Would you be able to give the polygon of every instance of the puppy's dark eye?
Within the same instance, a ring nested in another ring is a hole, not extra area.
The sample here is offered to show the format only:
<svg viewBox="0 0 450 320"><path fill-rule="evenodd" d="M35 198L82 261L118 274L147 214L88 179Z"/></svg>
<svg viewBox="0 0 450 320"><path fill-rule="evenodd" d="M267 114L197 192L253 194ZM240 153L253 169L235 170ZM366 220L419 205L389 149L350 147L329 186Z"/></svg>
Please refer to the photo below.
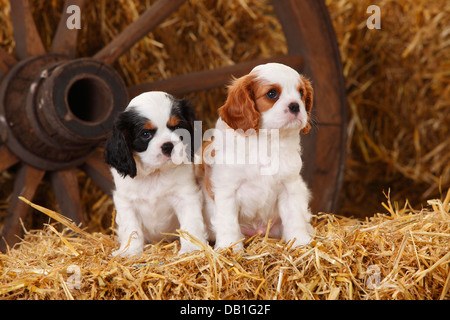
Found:
<svg viewBox="0 0 450 320"><path fill-rule="evenodd" d="M152 138L153 136L152 132L147 130L146 130L142 132L141 135L142 138L147 139L147 140Z"/></svg>
<svg viewBox="0 0 450 320"><path fill-rule="evenodd" d="M266 93L266 97L271 100L274 100L278 98L279 96L279 94L277 90L275 89L271 89Z"/></svg>
<svg viewBox="0 0 450 320"><path fill-rule="evenodd" d="M302 99L303 99L304 95L304 90L302 89L300 89L299 92Z"/></svg>

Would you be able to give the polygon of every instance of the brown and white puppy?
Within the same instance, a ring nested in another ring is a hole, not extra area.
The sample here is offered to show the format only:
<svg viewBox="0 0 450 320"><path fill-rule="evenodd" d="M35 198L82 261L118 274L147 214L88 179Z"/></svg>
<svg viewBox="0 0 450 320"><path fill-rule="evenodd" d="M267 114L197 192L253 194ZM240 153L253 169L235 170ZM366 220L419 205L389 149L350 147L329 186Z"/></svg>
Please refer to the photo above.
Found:
<svg viewBox="0 0 450 320"><path fill-rule="evenodd" d="M278 63L269 63L255 67L248 75L235 80L229 88L226 102L219 110L219 116L212 139L203 148L203 185L207 223L210 227L210 238L216 241L215 245L216 249L230 246L244 237L266 232L270 220L271 224L269 235L273 237L282 237L287 241L295 239L294 246L304 245L310 242L313 231L310 221L311 215L309 207L310 193L300 174L302 166L300 138L300 132L307 133L310 129L310 118L313 99L313 90L309 81L292 68ZM237 248L242 249L242 243L238 243Z"/></svg>

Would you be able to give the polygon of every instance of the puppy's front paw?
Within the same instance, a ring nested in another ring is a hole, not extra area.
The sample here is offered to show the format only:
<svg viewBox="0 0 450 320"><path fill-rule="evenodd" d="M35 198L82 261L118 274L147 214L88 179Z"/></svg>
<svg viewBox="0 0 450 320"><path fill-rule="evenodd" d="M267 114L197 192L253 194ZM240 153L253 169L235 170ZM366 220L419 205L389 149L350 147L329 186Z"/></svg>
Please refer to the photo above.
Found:
<svg viewBox="0 0 450 320"><path fill-rule="evenodd" d="M295 247L308 245L314 239L309 235L305 235L301 236L295 237L295 241L293 245L292 244L292 248L296 248Z"/></svg>
<svg viewBox="0 0 450 320"><path fill-rule="evenodd" d="M221 249L228 248L226 247L231 247L234 251L239 252L239 251L243 251L243 243L241 242L239 242L233 245L230 243L222 243L216 242L214 249L215 251L219 251Z"/></svg>
<svg viewBox="0 0 450 320"><path fill-rule="evenodd" d="M137 257L141 256L143 252L143 249L139 248L133 248L130 247L126 248L121 248L115 251L111 254L114 257L124 257L129 258L134 256Z"/></svg>
<svg viewBox="0 0 450 320"><path fill-rule="evenodd" d="M194 244L190 242L186 242L181 244L181 247L178 253L178 255L180 255L192 253L192 252L201 250L201 248L200 248Z"/></svg>

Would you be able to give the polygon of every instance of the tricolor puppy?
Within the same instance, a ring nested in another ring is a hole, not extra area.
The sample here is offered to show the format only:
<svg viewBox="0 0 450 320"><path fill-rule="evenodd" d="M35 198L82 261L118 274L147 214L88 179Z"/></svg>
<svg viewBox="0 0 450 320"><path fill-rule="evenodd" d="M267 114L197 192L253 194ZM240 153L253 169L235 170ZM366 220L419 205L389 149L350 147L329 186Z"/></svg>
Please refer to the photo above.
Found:
<svg viewBox="0 0 450 320"><path fill-rule="evenodd" d="M163 92L147 92L132 99L125 111L119 115L114 125L112 134L105 146L105 161L110 165L116 188L113 194L120 247L113 255L131 256L143 253L144 241L159 241L165 236L161 233L174 233L179 227L206 243L206 235L202 212L202 194L196 183L193 164L187 160L193 155L192 144L186 137L193 139L194 111L186 100L179 100ZM195 245L181 238L180 254L190 252L198 249Z"/></svg>
<svg viewBox="0 0 450 320"><path fill-rule="evenodd" d="M203 187L206 211L210 225L211 238L216 241L215 249L230 246L244 237L266 232L270 220L269 236L274 237L282 237L287 241L295 239L294 246L303 245L310 242L313 229L310 223L311 214L309 207L310 193L300 174L302 166L300 139L300 131L307 133L311 127L309 123L313 99L313 90L309 81L290 67L275 63L269 63L255 67L248 75L235 80L229 88L226 102L220 109L213 140L203 148L203 159L209 158L215 160L203 166ZM271 164L275 170L264 172ZM243 244L239 243L237 248L241 249Z"/></svg>

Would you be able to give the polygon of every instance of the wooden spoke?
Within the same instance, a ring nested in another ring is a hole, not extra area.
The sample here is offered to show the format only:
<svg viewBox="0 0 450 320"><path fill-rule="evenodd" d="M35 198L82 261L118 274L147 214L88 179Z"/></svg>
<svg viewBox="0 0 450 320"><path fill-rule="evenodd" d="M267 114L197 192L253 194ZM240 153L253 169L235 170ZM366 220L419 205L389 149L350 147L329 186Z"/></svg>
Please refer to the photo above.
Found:
<svg viewBox="0 0 450 320"><path fill-rule="evenodd" d="M70 13L67 13L67 8L72 5L75 5L82 9L85 2L85 0L66 0L62 14L54 37L50 51L51 53L60 54L70 58L75 58L78 33L79 30L75 28L70 30L67 26L67 20Z"/></svg>
<svg viewBox="0 0 450 320"><path fill-rule="evenodd" d="M113 179L111 174L110 169L106 163L105 164L104 158L101 152L97 151L87 159L87 161L82 165L81 169L88 174L97 186L101 188L106 194L111 194L114 186Z"/></svg>
<svg viewBox="0 0 450 320"><path fill-rule="evenodd" d="M8 70L12 68L17 62L17 61L14 57L7 53L4 49L0 47L0 77L8 72Z"/></svg>
<svg viewBox="0 0 450 320"><path fill-rule="evenodd" d="M84 219L83 210L81 205L78 182L77 175L77 168L72 169L57 171L51 173L51 180L55 196L62 214L69 218L77 224L84 223Z"/></svg>
<svg viewBox="0 0 450 320"><path fill-rule="evenodd" d="M10 204L8 210L6 223L4 228L0 245L0 251L4 252L6 248L6 243L10 246L15 244L23 234L23 231L19 220L24 220L29 210L29 206L17 198L21 196L31 201L34 198L37 188L44 176L45 172L26 165L24 165L19 170L16 176Z"/></svg>
<svg viewBox="0 0 450 320"><path fill-rule="evenodd" d="M11 10L11 16L14 29L14 37L16 44L16 55L18 59L22 60L32 56L45 54L45 50L41 40L34 21L31 12L28 0L10 0Z"/></svg>
<svg viewBox="0 0 450 320"><path fill-rule="evenodd" d="M106 46L93 57L94 59L98 59L108 64L112 64L132 46L155 28L180 6L186 0L159 0L149 8L135 21L126 28Z"/></svg>
<svg viewBox="0 0 450 320"><path fill-rule="evenodd" d="M298 70L302 68L302 58L297 55L284 55L278 57L259 59L248 62L239 63L234 65L211 70L196 72L158 81L146 83L128 88L129 97L132 98L145 91L156 90L166 91L175 95L183 95L192 92L220 87L229 83L233 76L235 77L239 77L251 71L251 69L260 64L271 62L279 62L290 66Z"/></svg>
<svg viewBox="0 0 450 320"><path fill-rule="evenodd" d="M0 150L0 172L7 169L20 161L19 160L7 147L1 145Z"/></svg>

